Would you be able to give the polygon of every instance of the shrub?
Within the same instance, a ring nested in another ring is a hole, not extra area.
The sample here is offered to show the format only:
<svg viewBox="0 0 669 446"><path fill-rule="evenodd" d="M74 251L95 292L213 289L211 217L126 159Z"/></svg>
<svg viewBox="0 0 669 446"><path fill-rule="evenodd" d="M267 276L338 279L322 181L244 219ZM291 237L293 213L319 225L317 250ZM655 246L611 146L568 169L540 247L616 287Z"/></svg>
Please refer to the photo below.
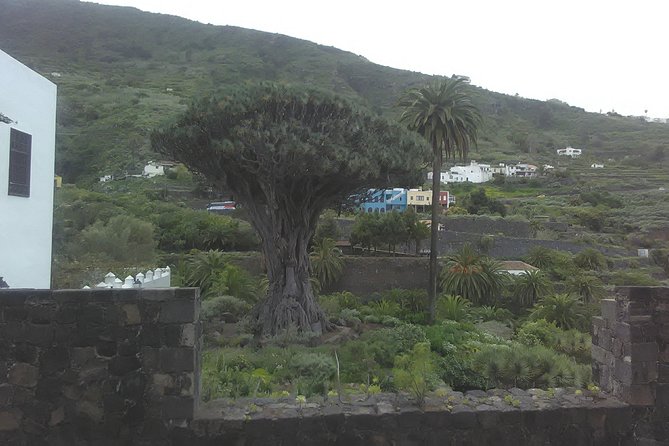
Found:
<svg viewBox="0 0 669 446"><path fill-rule="evenodd" d="M595 249L591 248L587 248L579 253L574 257L574 263L577 267L588 270L593 270L598 271L603 270L607 268L607 263L606 259L602 253Z"/></svg>
<svg viewBox="0 0 669 446"><path fill-rule="evenodd" d="M398 356L395 360L395 365L393 369L393 373L396 385L400 389L408 391L416 400L419 406L423 406L427 393L436 387L439 381L429 343L425 342L416 343L409 353Z"/></svg>
<svg viewBox="0 0 669 446"><path fill-rule="evenodd" d="M203 301L201 310L202 316L205 320L214 320L219 319L226 313L232 315L235 319L239 319L248 313L251 309L251 305L235 297L225 295L212 297Z"/></svg>
<svg viewBox="0 0 669 446"><path fill-rule="evenodd" d="M471 304L468 300L458 296L449 296L440 296L436 304L436 314L438 319L447 319L459 322L469 318L469 311Z"/></svg>
<svg viewBox="0 0 669 446"><path fill-rule="evenodd" d="M106 223L99 220L84 229L80 235L79 242L74 249L77 254L81 256L88 254L105 256L115 261L122 262L140 262L153 260L155 256L154 228L151 223L126 215L118 215L110 218Z"/></svg>
<svg viewBox="0 0 669 446"><path fill-rule="evenodd" d="M315 394L325 395L329 389L329 384L334 378L336 371L336 364L334 358L323 353L297 352L288 366L297 384L297 393L308 397Z"/></svg>
<svg viewBox="0 0 669 446"><path fill-rule="evenodd" d="M584 328L589 330L586 310L578 298L569 294L558 294L542 299L535 307L529 317L534 320L543 318L549 322L553 322L559 327L564 329L579 328Z"/></svg>

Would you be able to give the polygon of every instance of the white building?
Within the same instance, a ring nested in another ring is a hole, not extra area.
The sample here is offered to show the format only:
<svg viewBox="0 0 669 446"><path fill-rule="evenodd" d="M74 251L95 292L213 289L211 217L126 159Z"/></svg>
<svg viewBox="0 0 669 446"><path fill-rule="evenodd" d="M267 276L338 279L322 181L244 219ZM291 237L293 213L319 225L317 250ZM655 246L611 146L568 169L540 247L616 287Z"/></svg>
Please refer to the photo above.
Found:
<svg viewBox="0 0 669 446"><path fill-rule="evenodd" d="M533 177L537 176L538 172L538 167L534 165L525 163L509 164L500 163L497 167L490 168L493 174L498 174L506 176L523 177Z"/></svg>
<svg viewBox="0 0 669 446"><path fill-rule="evenodd" d="M560 156L568 156L573 158L575 157L579 157L582 153L582 149L578 149L570 147L568 147L564 149L557 149L557 155Z"/></svg>
<svg viewBox="0 0 669 446"><path fill-rule="evenodd" d="M54 179L56 96L57 86L0 50L0 275L11 288L50 288Z"/></svg>
<svg viewBox="0 0 669 446"><path fill-rule="evenodd" d="M480 164L475 161L471 161L469 166L452 166L448 172L440 172L440 182L443 183L465 182L478 183L483 183L492 180L493 172L489 164ZM428 172L427 177L428 180L432 180L432 172Z"/></svg>
<svg viewBox="0 0 669 446"><path fill-rule="evenodd" d="M163 161L161 162L150 161L145 166L143 170L142 176L150 178L161 175L165 175L167 169L173 168L177 164L170 162Z"/></svg>
<svg viewBox="0 0 669 446"><path fill-rule="evenodd" d="M600 163L592 163L590 167L594 169L600 169L604 168L604 165Z"/></svg>

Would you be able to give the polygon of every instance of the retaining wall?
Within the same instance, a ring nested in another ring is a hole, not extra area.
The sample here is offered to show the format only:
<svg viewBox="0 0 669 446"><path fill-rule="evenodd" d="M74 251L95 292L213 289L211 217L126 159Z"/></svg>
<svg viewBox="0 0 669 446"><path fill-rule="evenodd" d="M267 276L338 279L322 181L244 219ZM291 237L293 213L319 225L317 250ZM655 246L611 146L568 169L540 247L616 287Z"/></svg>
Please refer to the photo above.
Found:
<svg viewBox="0 0 669 446"><path fill-rule="evenodd" d="M301 404L293 398L220 401L199 405L201 338L197 289L36 290L0 290L0 445L313 445L444 445L516 445L521 444L562 445L609 445L662 444L667 441L668 364L669 290L652 288L618 289L615 300L604 302L604 314L594 325L593 367L602 385L619 398L604 393L563 389L547 392L515 389L450 393L427 400L424 411L402 395L384 395L345 401L314 399ZM628 362L630 374L623 369Z"/></svg>

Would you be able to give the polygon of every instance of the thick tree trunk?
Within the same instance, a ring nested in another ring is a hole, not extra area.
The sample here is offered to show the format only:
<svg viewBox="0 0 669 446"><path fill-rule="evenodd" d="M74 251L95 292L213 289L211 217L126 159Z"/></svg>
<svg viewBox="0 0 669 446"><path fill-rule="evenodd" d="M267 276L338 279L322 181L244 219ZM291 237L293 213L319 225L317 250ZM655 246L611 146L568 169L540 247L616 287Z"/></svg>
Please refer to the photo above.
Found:
<svg viewBox="0 0 669 446"><path fill-rule="evenodd" d="M438 239L438 217L440 209L439 201L440 187L440 174L442 162L442 153L441 148L433 147L433 168L432 191L431 235L430 242L429 279L428 289L429 311L429 323L435 322L436 312L437 286L438 272L438 249L437 245Z"/></svg>
<svg viewBox="0 0 669 446"><path fill-rule="evenodd" d="M308 244L315 228L315 218L311 217L312 212L293 212L267 206L258 207L251 205L248 210L262 241L262 250L264 255L269 283L266 299L257 306L255 312L260 333L264 336L274 336L294 326L300 332L312 332L320 334L329 328L324 312L317 305L310 281ZM257 218L259 213L264 214L262 218ZM319 212L313 212L317 216Z"/></svg>

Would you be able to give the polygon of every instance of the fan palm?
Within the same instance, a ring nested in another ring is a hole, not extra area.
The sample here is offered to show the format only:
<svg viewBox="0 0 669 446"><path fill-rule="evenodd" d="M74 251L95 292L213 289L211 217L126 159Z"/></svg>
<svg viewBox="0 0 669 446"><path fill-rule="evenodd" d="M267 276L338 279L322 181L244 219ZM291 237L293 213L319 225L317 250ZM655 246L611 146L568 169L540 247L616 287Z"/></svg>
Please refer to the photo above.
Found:
<svg viewBox="0 0 669 446"><path fill-rule="evenodd" d="M312 246L310 258L311 270L313 274L318 281L321 288L336 281L341 275L344 266L344 262L341 256L341 250L336 247L336 242L328 238L324 238Z"/></svg>
<svg viewBox="0 0 669 446"><path fill-rule="evenodd" d="M437 290L437 255L438 221L440 182L440 172L444 153L449 157L456 157L465 158L471 145L475 144L477 133L481 120L481 115L467 92L469 81L466 77L453 76L422 88L409 90L400 101L400 106L404 108L401 119L411 129L422 135L430 144L433 154L432 172L433 176L430 257L430 280L428 290L430 305L430 319L434 322Z"/></svg>

